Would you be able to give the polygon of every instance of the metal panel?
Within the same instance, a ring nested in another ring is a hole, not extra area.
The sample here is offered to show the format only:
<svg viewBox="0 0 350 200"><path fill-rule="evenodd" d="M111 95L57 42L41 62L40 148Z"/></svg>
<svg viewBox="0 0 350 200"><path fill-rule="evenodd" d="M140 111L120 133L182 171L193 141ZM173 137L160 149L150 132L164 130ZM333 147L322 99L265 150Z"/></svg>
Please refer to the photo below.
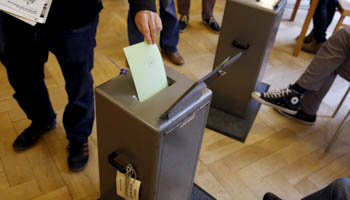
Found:
<svg viewBox="0 0 350 200"><path fill-rule="evenodd" d="M135 90L130 81L132 81L130 76L119 76L98 87L96 93L97 132L98 144L101 200L123 199L117 196L115 191L116 185L115 181L116 169L108 163L108 155L115 150L121 157L117 160L123 165L131 162L136 170L138 178L142 181L140 200L168 200L189 199L192 189L194 174L198 158L211 98L211 90L204 89L201 96L169 120L159 120L159 116L164 112L171 103L181 96L183 91L190 87L193 81L174 71L167 69L168 78L172 80L173 84L144 103L140 103L133 97Z"/></svg>
<svg viewBox="0 0 350 200"><path fill-rule="evenodd" d="M223 19L222 30L220 36L215 58L214 67L227 57L235 54L243 50L233 46L234 39L240 44L249 44L249 48L244 51L240 59L236 62L227 70L227 74L221 78L214 81L209 87L213 92L213 98L212 107L241 118L246 118L250 110L251 98L251 94L257 87L262 78L277 32L285 5L286 0L282 0L278 8L270 6L276 2L269 0L254 1L240 0L228 0L226 6Z"/></svg>

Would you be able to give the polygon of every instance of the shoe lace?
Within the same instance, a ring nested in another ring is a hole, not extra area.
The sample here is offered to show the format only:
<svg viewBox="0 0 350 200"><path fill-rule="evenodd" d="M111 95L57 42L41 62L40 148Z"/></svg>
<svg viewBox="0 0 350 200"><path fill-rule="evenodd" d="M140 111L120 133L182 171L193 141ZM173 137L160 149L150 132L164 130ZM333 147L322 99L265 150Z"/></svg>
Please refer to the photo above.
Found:
<svg viewBox="0 0 350 200"><path fill-rule="evenodd" d="M289 88L283 88L285 89L273 90L271 92L265 93L264 94L265 97L270 98L279 98L284 97L292 93L292 90Z"/></svg>

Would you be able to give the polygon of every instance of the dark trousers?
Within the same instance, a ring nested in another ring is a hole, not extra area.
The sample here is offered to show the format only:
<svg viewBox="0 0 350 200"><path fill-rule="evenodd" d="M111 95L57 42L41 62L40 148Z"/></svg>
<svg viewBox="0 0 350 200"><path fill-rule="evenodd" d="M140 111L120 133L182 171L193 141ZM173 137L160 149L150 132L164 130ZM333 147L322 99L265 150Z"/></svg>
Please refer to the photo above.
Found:
<svg viewBox="0 0 350 200"><path fill-rule="evenodd" d="M44 81L44 64L47 63L49 50L55 55L60 65L66 84L65 88L68 95L68 103L65 109L63 117L63 123L67 136L68 140L78 142L86 142L91 132L94 119L94 104L93 81L91 71L93 64L96 30L98 23L98 17L88 24L82 27L73 30L63 31L51 30L44 25L30 26L10 16L6 15L3 20L4 32L4 37L6 42L3 62L7 70L8 78L11 85L15 91L14 97L27 116L33 123L44 124L54 122L56 115L50 101L48 91Z"/></svg>
<svg viewBox="0 0 350 200"><path fill-rule="evenodd" d="M302 198L302 200L349 200L350 198L350 179L348 178L340 178L334 181L326 187L314 193L309 195L306 197Z"/></svg>
<svg viewBox="0 0 350 200"><path fill-rule="evenodd" d="M326 32L329 25L331 23L335 13L338 2L337 0L319 0L319 2L315 11L313 18L313 23L314 25L313 30L315 39L317 43L321 43L325 41L326 41Z"/></svg>
<svg viewBox="0 0 350 200"><path fill-rule="evenodd" d="M300 106L302 111L310 115L316 115L317 112L321 104L323 99L331 87L335 79L338 74L346 80L350 81L350 27L344 27L335 33L323 44L310 64L305 71L298 80L297 83L302 87L306 89L305 93L304 93L300 102Z"/></svg>
<svg viewBox="0 0 350 200"><path fill-rule="evenodd" d="M4 52L4 47L5 41L3 33L3 28L4 30L3 23L3 14L0 10L0 62L2 62L2 60Z"/></svg>
<svg viewBox="0 0 350 200"><path fill-rule="evenodd" d="M215 4L216 0L202 0L202 20L207 19L213 16L213 11ZM178 13L181 15L189 15L190 10L190 6L191 0L177 0Z"/></svg>
<svg viewBox="0 0 350 200"><path fill-rule="evenodd" d="M163 51L167 53L172 53L177 52L177 46L179 39L179 23L177 18L174 0L160 0L160 17L162 21L163 29L160 34L160 46ZM129 44L132 45L144 41L143 35L139 32L135 23L134 17L136 13L132 13L129 9L128 20L128 30Z"/></svg>

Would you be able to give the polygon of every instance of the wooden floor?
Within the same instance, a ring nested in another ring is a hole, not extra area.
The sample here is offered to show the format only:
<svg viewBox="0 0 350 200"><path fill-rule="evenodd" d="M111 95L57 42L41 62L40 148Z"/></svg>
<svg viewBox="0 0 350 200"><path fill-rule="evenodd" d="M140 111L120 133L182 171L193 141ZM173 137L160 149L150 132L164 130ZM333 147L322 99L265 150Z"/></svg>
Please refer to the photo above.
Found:
<svg viewBox="0 0 350 200"><path fill-rule="evenodd" d="M282 117L266 106L262 106L249 136L244 144L206 129L195 179L196 183L220 200L260 200L265 192L272 191L286 199L298 199L303 196L321 188L337 178L350 176L350 139L348 126L343 132L330 153L324 153L325 146L346 112L350 108L348 102L340 111L337 117L333 119L320 116L313 126L304 125ZM0 200L12 199L61 199L97 199L99 195L99 186L96 141L96 129L90 138L91 156L88 167L82 173L71 173L67 167L66 140L61 118L67 98L64 88L64 81L55 57L51 55L46 67L46 81L59 122L57 129L43 138L34 148L22 153L14 152L11 145L16 137L29 123L25 116L12 97L13 91L8 83L4 67L0 68ZM96 86L116 76L119 72L105 56L112 57L120 66L125 66L125 60L122 48L128 45L126 30L127 0L104 0L105 8L102 13L98 32L95 65L93 72ZM305 69L313 56L302 52L298 58L291 55L295 40L307 11L300 11L295 22L289 22L284 20L281 24L268 66L266 70L264 80L275 88L285 87L296 80ZM192 0L191 19L188 30L180 35L179 51L184 56L186 64L180 68L164 62L169 66L192 78L199 78L209 71L212 67L218 36L207 30L201 22L201 0ZM319 115L330 115L348 86L347 82L338 78L323 103ZM221 22L226 0L217 0L215 16ZM288 19L292 9L287 8L283 18Z"/></svg>

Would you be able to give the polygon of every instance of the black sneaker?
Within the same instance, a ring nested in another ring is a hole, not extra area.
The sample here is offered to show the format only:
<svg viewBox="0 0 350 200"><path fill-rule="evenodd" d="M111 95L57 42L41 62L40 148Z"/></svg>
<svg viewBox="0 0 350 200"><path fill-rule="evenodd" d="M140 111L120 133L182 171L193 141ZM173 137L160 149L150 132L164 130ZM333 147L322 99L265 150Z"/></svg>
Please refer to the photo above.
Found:
<svg viewBox="0 0 350 200"><path fill-rule="evenodd" d="M301 95L292 89L291 90L291 85L287 88L273 91L264 93L254 92L252 93L252 97L255 99L259 102L263 104L271 106L279 110L281 110L287 113L292 114L296 114L298 111L299 107L299 103Z"/></svg>
<svg viewBox="0 0 350 200"><path fill-rule="evenodd" d="M68 159L68 165L70 170L74 172L78 172L82 170L86 167L89 157L89 153L88 142L83 143L71 142L70 143L68 147L69 154Z"/></svg>
<svg viewBox="0 0 350 200"><path fill-rule="evenodd" d="M304 112L300 110L295 114L293 115L282 111L277 109L274 109L275 111L284 116L298 121L305 124L311 125L315 123L317 117L315 116L317 115L311 115L307 114Z"/></svg>
<svg viewBox="0 0 350 200"><path fill-rule="evenodd" d="M221 31L221 27L220 26L216 21L214 17L210 17L210 18L203 20L203 23L207 25L209 28L211 30L217 33L219 33Z"/></svg>
<svg viewBox="0 0 350 200"><path fill-rule="evenodd" d="M276 195L272 193L269 192L265 194L263 198L263 200L283 200L280 198Z"/></svg>
<svg viewBox="0 0 350 200"><path fill-rule="evenodd" d="M41 136L50 131L56 128L56 121L55 119L52 123L43 125L43 124L32 123L29 127L24 130L15 140L13 144L13 148L17 151L23 151L28 149L37 143Z"/></svg>
<svg viewBox="0 0 350 200"><path fill-rule="evenodd" d="M189 16L187 15L181 15L180 19L179 20L179 32L181 33L186 31L189 20Z"/></svg>

